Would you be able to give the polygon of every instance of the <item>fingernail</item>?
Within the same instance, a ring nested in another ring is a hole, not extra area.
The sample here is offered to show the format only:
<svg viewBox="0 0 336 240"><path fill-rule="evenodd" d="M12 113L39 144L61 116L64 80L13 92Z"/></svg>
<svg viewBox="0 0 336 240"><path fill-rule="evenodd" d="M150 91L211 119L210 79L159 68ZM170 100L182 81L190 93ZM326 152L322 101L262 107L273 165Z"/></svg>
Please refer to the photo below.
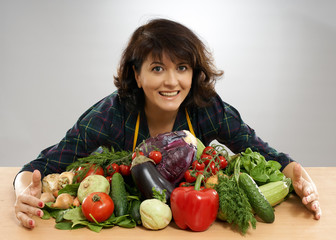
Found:
<svg viewBox="0 0 336 240"><path fill-rule="evenodd" d="M43 207L43 202L39 202L38 205L39 207Z"/></svg>
<svg viewBox="0 0 336 240"><path fill-rule="evenodd" d="M29 225L32 226L33 226L33 220L29 220Z"/></svg>
<svg viewBox="0 0 336 240"><path fill-rule="evenodd" d="M38 216L41 217L42 217L43 213L41 210L39 211L38 212Z"/></svg>

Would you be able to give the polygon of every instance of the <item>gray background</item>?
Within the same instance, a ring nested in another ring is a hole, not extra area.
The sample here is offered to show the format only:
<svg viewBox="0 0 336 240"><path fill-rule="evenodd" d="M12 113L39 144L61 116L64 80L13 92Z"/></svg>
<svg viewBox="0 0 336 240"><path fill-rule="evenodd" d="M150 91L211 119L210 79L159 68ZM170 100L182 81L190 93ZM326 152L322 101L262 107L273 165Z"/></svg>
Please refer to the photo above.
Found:
<svg viewBox="0 0 336 240"><path fill-rule="evenodd" d="M163 17L178 21L193 29L205 42L213 53L218 67L226 72L223 78L215 87L224 100L237 108L246 122L255 129L258 135L278 150L289 154L305 166L336 166L334 159L336 113L335 109L336 23L336 1L308 0L256 1L258 0L232 1L220 0L216 1L146 0L136 1L43 0L39 1L25 0L0 0L0 71L1 87L0 144L1 166L20 166L36 157L41 150L58 142L86 109L114 90L113 79L121 53L132 32L140 25L155 17Z"/></svg>

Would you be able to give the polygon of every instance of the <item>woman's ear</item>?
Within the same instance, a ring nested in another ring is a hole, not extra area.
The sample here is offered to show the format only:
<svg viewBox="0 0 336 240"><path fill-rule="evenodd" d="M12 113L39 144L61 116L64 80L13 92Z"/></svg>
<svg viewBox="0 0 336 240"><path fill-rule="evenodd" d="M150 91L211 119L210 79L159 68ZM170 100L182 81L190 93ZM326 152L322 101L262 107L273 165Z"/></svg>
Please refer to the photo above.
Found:
<svg viewBox="0 0 336 240"><path fill-rule="evenodd" d="M137 82L138 88L141 88L141 83L139 74L135 68L134 64L132 67L133 69L136 82Z"/></svg>

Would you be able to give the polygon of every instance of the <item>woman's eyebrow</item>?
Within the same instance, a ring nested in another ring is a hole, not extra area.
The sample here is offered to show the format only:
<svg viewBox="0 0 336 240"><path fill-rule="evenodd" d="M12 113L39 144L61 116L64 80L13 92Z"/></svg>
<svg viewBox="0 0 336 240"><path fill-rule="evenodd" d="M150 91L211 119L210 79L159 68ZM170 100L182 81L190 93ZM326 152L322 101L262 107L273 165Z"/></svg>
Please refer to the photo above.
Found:
<svg viewBox="0 0 336 240"><path fill-rule="evenodd" d="M155 61L150 64L151 65L165 65L161 62L159 62Z"/></svg>

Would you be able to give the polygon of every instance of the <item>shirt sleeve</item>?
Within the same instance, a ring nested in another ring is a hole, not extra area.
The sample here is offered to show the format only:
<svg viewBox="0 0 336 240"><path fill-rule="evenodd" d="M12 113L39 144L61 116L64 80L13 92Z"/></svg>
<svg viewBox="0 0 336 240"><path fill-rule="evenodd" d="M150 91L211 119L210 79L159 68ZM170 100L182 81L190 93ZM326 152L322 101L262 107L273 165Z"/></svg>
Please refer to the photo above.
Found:
<svg viewBox="0 0 336 240"><path fill-rule="evenodd" d="M266 142L256 135L255 131L243 121L239 113L235 108L228 104L220 100L217 100L215 105L217 109L216 111L220 114L219 119L220 125L217 140L226 146L232 151L236 153L244 152L247 148L251 148L253 152L254 151L258 152L264 156L266 160L274 160L280 163L282 167L281 172L289 163L294 161L289 155L278 151L273 148ZM221 111L218 109L222 109Z"/></svg>
<svg viewBox="0 0 336 240"><path fill-rule="evenodd" d="M43 150L36 159L24 165L20 172L25 171L33 171L37 169L41 172L42 178L51 173L59 173L65 171L67 166L68 166L79 158L87 156L94 151L100 146L109 146L113 145L112 141L109 137L113 128L120 129L120 127L116 126L114 116L119 116L118 112L115 108L116 93L114 93L100 101L94 105L84 113L80 117L73 127L67 131L64 138L57 144Z"/></svg>

